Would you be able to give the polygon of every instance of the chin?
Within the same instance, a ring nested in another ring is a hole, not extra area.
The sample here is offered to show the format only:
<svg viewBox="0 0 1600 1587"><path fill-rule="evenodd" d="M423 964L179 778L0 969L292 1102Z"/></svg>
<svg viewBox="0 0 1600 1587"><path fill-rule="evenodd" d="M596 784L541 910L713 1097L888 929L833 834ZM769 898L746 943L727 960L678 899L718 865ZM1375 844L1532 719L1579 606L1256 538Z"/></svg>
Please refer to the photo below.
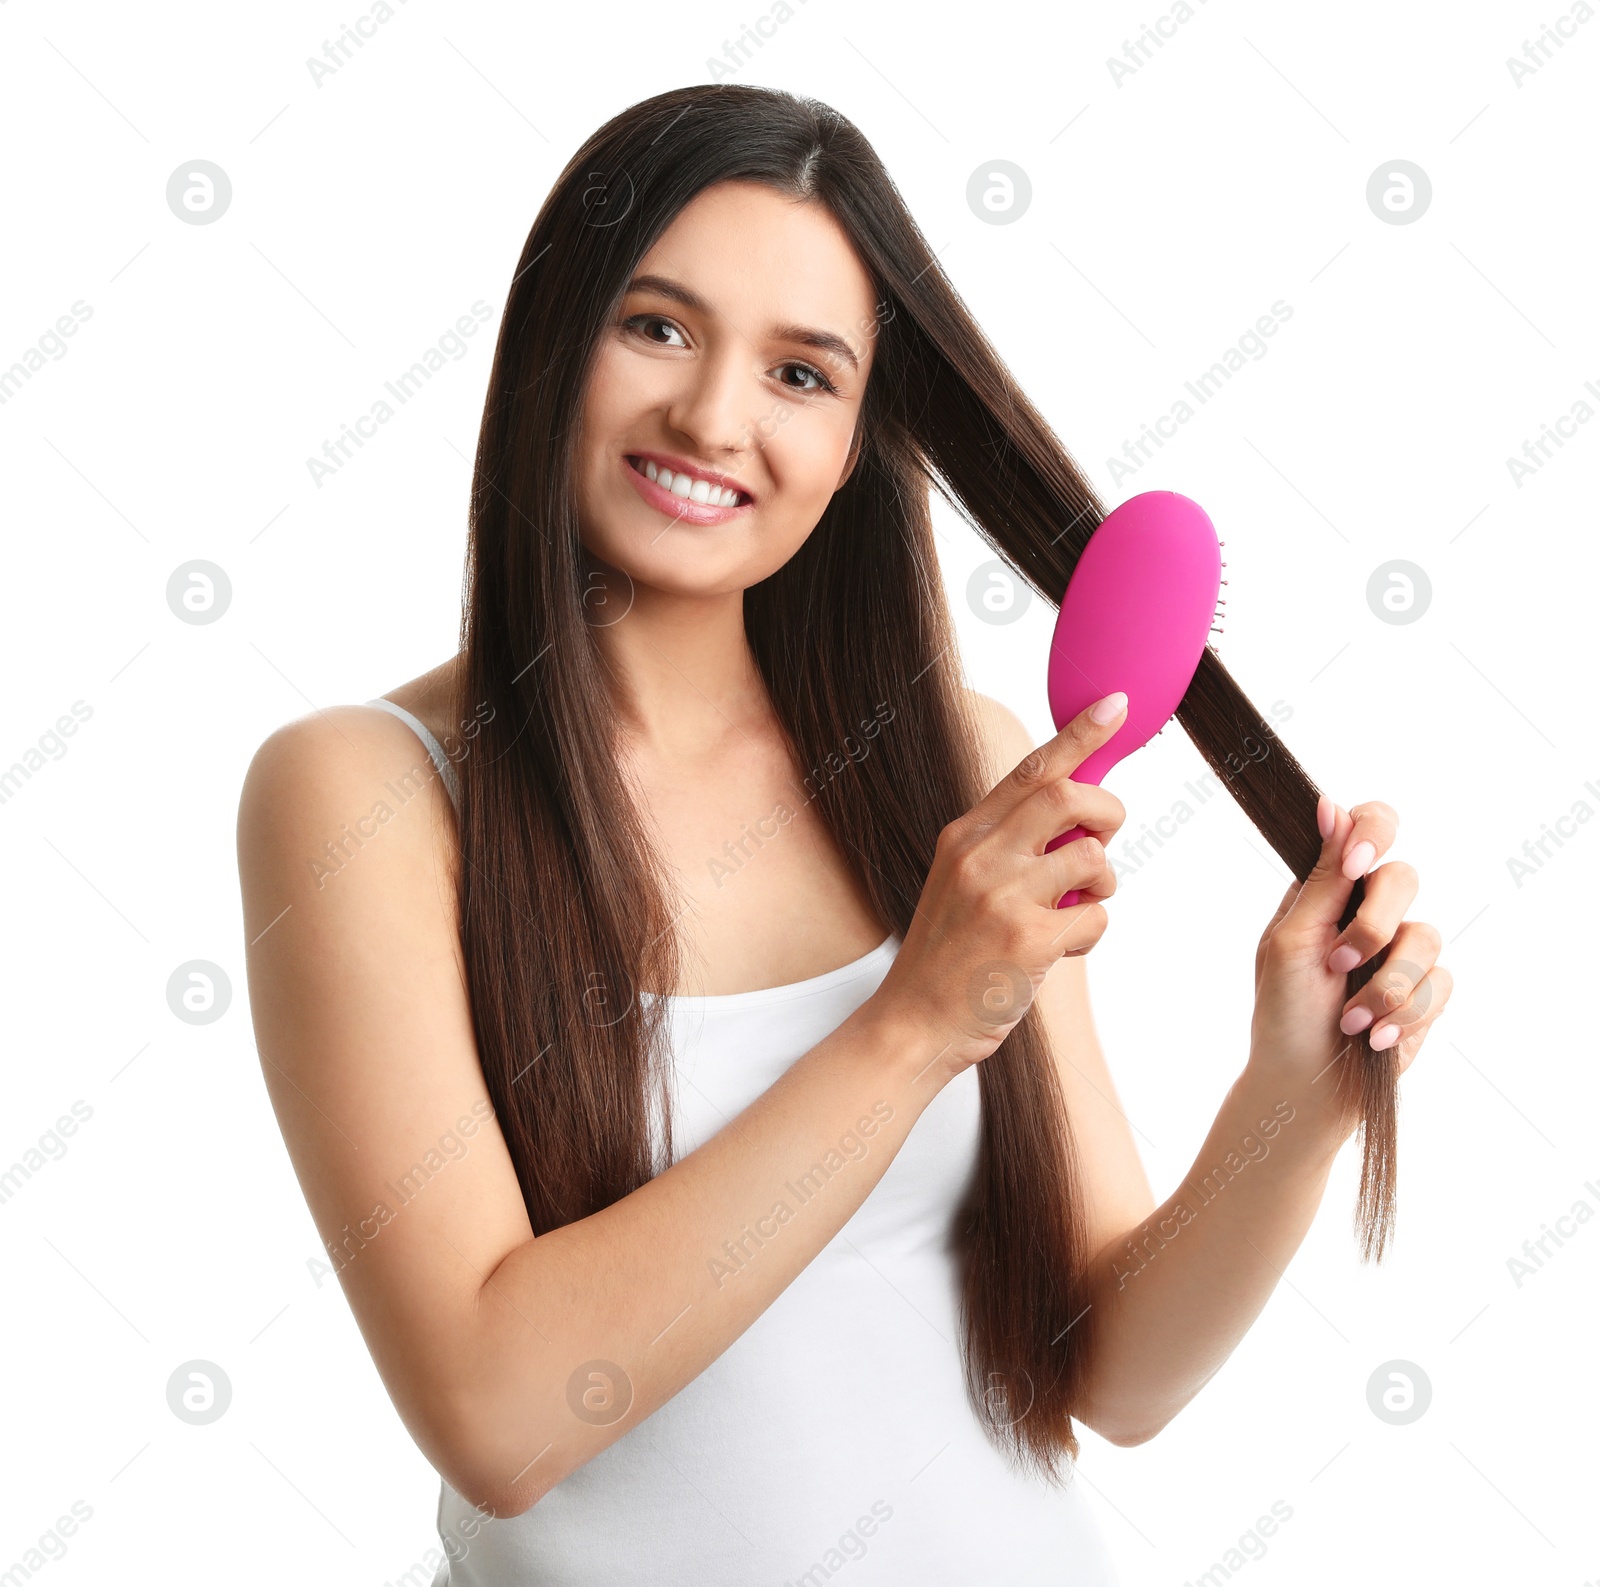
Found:
<svg viewBox="0 0 1600 1587"><path fill-rule="evenodd" d="M655 590L680 596L713 595L734 587L743 588L767 575L756 571L741 579L736 573L737 558L708 551L704 546L687 549L683 536L698 532L688 526L668 525L653 528L645 526L599 536L583 535L583 548L587 557L621 578L626 588Z"/></svg>

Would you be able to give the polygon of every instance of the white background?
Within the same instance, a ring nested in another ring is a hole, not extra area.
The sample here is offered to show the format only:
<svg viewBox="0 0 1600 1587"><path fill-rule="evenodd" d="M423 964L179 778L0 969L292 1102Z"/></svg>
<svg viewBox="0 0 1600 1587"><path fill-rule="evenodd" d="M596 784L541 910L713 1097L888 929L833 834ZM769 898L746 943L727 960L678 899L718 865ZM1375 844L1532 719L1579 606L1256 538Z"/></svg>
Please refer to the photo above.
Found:
<svg viewBox="0 0 1600 1587"><path fill-rule="evenodd" d="M1579 802L1600 810L1593 688L1597 423L1518 485L1505 461L1600 382L1593 152L1600 18L1518 85L1506 61L1564 7L1359 3L1302 10L1211 0L1118 87L1106 61L1167 8L1026 4L953 13L800 0L738 79L814 93L872 139L978 320L1109 502L1162 487L1201 501L1229 545L1225 661L1316 779L1341 802L1389 801L1457 992L1404 1086L1399 1244L1379 1270L1359 1265L1349 1226L1356 1152L1348 1147L1301 1253L1232 1359L1153 1443L1121 1451L1087 1434L1081 1474L1129 1584L1194 1579L1280 1500L1293 1509L1248 1582L1581 1582L1600 1575L1592 1451L1599 1218L1518 1286L1506 1262L1579 1199L1600 1210L1589 983L1600 834L1589 821L1518 886L1506 862ZM532 8L411 0L320 87L305 62L363 9L312 5L0 6L5 233L0 368L82 300L93 316L0 410L6 551L2 765L22 757L80 699L93 716L1 809L8 989L0 1168L22 1155L78 1100L93 1116L0 1210L6 1349L0 1572L77 1500L93 1509L50 1581L379 1583L400 1577L431 1546L436 1480L395 1416L336 1284L308 1273L320 1248L265 1095L249 1023L233 843L238 789L255 746L290 717L390 690L454 651L471 453L503 294L537 206L569 154L606 117L659 90L696 81L762 3ZM1288 874L1227 796L1195 804L1201 757L1175 727L1113 774L1132 836L1183 798L1196 816L1124 877L1090 972L1099 1027L1159 1198L1184 1174L1246 1052L1253 949ZM991 553L938 503L945 571L970 680L1049 735L1043 670L1053 608L993 627L967 606L967 579ZM492 322L333 479L314 485L305 462L481 298ZM1279 299L1294 311L1267 348L1130 480L1114 481L1108 460ZM197 557L227 570L233 603L216 624L185 625L166 606L168 575ZM187 1026L167 1009L167 977L194 958L232 977L232 1008L213 1025ZM234 1398L221 1420L196 1428L167 1410L167 1378L196 1357L223 1367ZM169 175L199 158L226 170L234 197L216 224L182 225L164 200ZM984 225L964 198L971 173L998 158L1029 173L1032 205L1014 225ZM1427 171L1433 201L1414 224L1384 224L1366 203L1368 177L1398 158ZM1367 1408L1368 1377L1396 1358L1421 1366L1433 1388L1427 1413L1394 1427ZM1426 570L1432 603L1417 622L1383 623L1365 597L1373 570L1400 559Z"/></svg>

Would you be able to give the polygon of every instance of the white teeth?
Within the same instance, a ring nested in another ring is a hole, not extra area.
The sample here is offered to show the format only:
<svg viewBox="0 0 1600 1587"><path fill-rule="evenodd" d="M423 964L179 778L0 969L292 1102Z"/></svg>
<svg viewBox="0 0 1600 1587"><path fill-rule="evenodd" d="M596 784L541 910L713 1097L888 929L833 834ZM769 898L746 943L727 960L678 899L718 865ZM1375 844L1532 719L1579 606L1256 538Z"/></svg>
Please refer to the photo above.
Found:
<svg viewBox="0 0 1600 1587"><path fill-rule="evenodd" d="M719 507L733 507L740 502L740 493L734 488L717 486L708 481L681 473L677 474L649 459L642 459L637 471L677 497Z"/></svg>

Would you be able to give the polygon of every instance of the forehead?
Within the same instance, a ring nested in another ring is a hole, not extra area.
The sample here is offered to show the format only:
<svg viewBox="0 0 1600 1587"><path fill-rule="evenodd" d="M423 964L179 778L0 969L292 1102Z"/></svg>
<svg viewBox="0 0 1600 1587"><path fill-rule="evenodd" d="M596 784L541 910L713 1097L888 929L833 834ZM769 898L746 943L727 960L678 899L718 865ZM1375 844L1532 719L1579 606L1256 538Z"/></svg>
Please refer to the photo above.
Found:
<svg viewBox="0 0 1600 1587"><path fill-rule="evenodd" d="M842 227L818 200L798 201L756 182L728 181L706 188L685 206L642 259L634 274L663 274L690 288L752 339L762 336L778 325L799 324L838 334L869 357L874 306L873 284Z"/></svg>

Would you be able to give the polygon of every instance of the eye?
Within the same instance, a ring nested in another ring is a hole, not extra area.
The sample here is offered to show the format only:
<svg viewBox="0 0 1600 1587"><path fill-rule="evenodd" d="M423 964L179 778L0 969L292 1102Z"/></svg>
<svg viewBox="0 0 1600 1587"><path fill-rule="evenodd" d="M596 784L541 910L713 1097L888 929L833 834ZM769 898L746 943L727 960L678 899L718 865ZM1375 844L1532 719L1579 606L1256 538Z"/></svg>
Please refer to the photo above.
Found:
<svg viewBox="0 0 1600 1587"><path fill-rule="evenodd" d="M653 345L660 346L687 345L686 340L679 343L663 342L641 328L648 326L664 326L681 337L683 333L673 321L662 315L650 313L642 313L631 316L623 321L624 328L635 330Z"/></svg>
<svg viewBox="0 0 1600 1587"><path fill-rule="evenodd" d="M820 384L804 386L791 386L788 388L805 393L825 391L836 395L836 389L826 376L812 366L799 362L790 362L778 367L782 369L795 369L813 377Z"/></svg>
<svg viewBox="0 0 1600 1587"><path fill-rule="evenodd" d="M686 338L676 343L659 339L647 327L664 327L683 339L683 331L669 318L659 314L646 312L629 316L622 321L623 328L641 336L652 345L660 347L687 346ZM797 385L787 381L779 381L788 389L804 394L823 392L836 395L838 390L824 374L813 366L799 361L789 361L777 367L781 370L797 370L810 377L814 384Z"/></svg>

